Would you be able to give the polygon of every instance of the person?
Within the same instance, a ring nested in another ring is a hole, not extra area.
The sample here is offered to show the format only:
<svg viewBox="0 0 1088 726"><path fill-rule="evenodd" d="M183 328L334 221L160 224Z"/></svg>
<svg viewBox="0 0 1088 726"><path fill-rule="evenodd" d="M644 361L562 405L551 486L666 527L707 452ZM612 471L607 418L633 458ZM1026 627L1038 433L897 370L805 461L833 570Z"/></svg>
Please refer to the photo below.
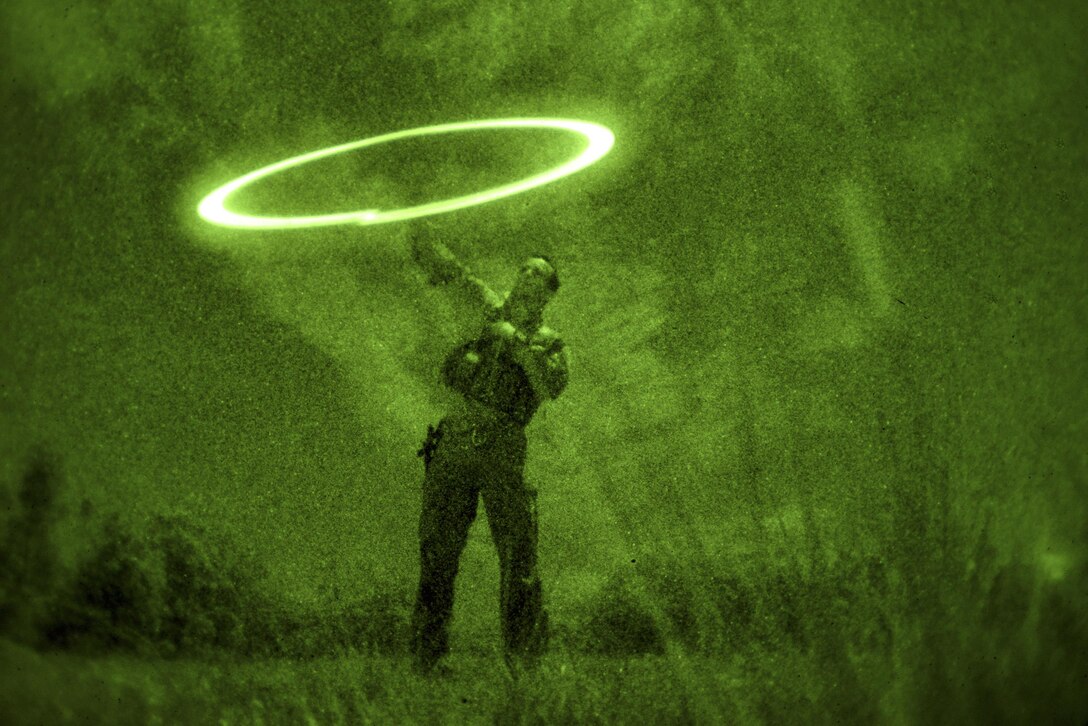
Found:
<svg viewBox="0 0 1088 726"><path fill-rule="evenodd" d="M432 675L449 649L448 636L458 564L477 510L478 499L482 497L500 565L500 611L505 659L511 669L534 664L547 646L547 619L537 565L538 526L535 488L525 481L526 427L541 404L560 395L568 383L567 357L562 339L542 322L545 307L560 288L556 267L547 257L533 256L523 263L511 290L503 299L458 261L444 244L431 242L428 235L414 234L413 258L426 271L432 284L445 285L456 291L469 312L483 313L480 334L451 351L442 365L441 380L459 394L457 402L435 428L430 426L421 451L425 469L419 525L420 579L411 625L415 670Z"/></svg>

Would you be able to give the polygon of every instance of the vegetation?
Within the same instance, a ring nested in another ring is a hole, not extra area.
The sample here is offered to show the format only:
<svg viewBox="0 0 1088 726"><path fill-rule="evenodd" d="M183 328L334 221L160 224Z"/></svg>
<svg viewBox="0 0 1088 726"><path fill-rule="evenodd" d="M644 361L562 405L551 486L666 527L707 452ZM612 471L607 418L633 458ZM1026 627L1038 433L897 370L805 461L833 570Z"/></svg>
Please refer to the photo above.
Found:
<svg viewBox="0 0 1088 726"><path fill-rule="evenodd" d="M559 625L553 651L532 678L509 681L497 657L453 655L454 675L436 686L410 676L405 644L409 599L403 589L381 588L370 599L313 610L295 610L262 590L260 569L184 518L159 516L142 532L129 531L114 518L105 521L98 544L68 579L47 576L56 570L47 529L57 485L48 465L37 462L24 477L18 511L9 523L3 562L5 603L3 659L22 675L6 684L3 702L29 720L88 708L103 682L115 698L101 720L162 717L196 722L210 718L338 721L478 718L517 723L637 721L651 714L660 722L715 721L724 718L757 721L1074 721L1085 707L1084 695L1072 688L1083 668L1088 645L1079 572L1052 579L1039 569L999 560L984 540L953 565L844 555L832 562L785 559L778 565L748 569L716 560L645 553L584 598Z"/></svg>

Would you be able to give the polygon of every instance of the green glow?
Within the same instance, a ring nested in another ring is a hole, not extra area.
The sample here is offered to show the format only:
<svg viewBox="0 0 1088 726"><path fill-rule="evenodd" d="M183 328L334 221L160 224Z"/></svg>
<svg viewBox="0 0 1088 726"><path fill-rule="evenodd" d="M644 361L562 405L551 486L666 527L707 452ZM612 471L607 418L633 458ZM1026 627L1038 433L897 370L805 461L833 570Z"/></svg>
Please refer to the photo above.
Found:
<svg viewBox="0 0 1088 726"><path fill-rule="evenodd" d="M246 174L217 189L202 200L198 207L198 214L210 223L237 228L270 229L300 228L350 223L368 225L400 221L448 212L508 197L557 180L591 165L608 153L614 142L614 135L608 128L591 122L562 119L514 118L462 122L422 127L390 133L311 152L281 161ZM357 149L411 137L496 128L552 128L583 135L587 142L585 149L575 158L547 171L515 182L472 194L389 211L370 209L327 215L284 217L251 216L230 211L226 208L227 197L248 185L270 175L316 160Z"/></svg>

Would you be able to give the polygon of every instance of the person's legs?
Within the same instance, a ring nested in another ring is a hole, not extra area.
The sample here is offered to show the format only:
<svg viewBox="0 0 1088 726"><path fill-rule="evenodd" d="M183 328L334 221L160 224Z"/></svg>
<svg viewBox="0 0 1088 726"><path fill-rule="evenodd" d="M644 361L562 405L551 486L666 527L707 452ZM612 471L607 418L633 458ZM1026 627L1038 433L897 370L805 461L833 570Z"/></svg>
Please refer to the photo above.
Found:
<svg viewBox="0 0 1088 726"><path fill-rule="evenodd" d="M457 444L451 441L443 441L425 473L419 529L420 543L420 581L412 622L412 648L418 669L428 673L448 651L448 627L453 608L454 586L460 556L466 544L470 527L475 517L477 506L477 487L465 475L464 469L457 465Z"/></svg>
<svg viewBox="0 0 1088 726"><path fill-rule="evenodd" d="M500 606L504 645L508 659L533 661L545 651L547 644L547 614L543 607L541 582L537 570L537 545L538 527L535 490L526 485L519 470L491 478L485 484L482 491L493 540L498 551L500 562Z"/></svg>

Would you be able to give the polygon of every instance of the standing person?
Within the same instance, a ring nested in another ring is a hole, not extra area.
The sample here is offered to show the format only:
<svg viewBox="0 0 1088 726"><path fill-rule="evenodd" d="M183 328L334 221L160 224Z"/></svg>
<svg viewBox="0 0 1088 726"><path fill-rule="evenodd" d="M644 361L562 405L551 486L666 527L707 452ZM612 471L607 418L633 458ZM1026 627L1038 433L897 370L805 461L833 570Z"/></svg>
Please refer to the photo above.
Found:
<svg viewBox="0 0 1088 726"><path fill-rule="evenodd" d="M531 257L520 267L513 289L502 299L455 258L445 246L413 236L413 257L435 284L448 285L458 293L469 312L483 312L483 325L478 335L450 352L442 365L442 381L461 396L436 429L431 428L419 454L424 458L425 471L419 529L421 562L419 587L412 619L412 647L417 671L431 673L448 650L448 633L458 564L482 496L500 563L500 612L507 665L532 664L547 645L547 615L544 609L536 556L538 527L535 488L525 482L526 427L542 401L556 398L566 387L568 374L563 342L555 332L543 324L543 310L560 286L555 266L545 257Z"/></svg>

